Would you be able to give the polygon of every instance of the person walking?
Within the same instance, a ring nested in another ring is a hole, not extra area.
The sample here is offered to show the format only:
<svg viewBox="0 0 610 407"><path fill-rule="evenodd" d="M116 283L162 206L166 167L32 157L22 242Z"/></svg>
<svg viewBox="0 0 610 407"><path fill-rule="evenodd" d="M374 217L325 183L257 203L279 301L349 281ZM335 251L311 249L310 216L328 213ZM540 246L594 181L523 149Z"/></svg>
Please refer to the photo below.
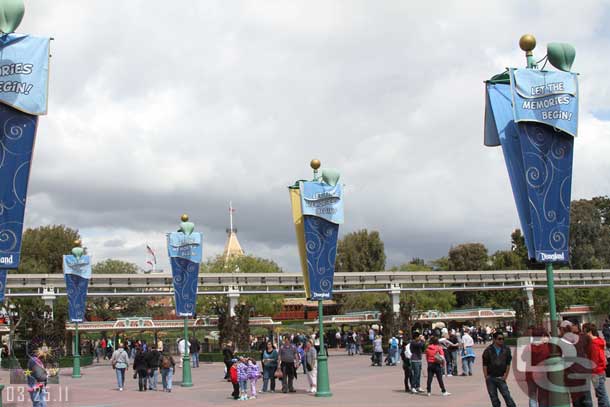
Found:
<svg viewBox="0 0 610 407"><path fill-rule="evenodd" d="M118 389L119 391L123 391L125 379L125 372L128 367L129 363L129 356L121 344L113 354L111 358L111 364L116 373Z"/></svg>
<svg viewBox="0 0 610 407"><path fill-rule="evenodd" d="M376 365L380 367L382 366L383 350L382 343L382 339L381 335L377 335L373 342L373 347L372 366Z"/></svg>
<svg viewBox="0 0 610 407"><path fill-rule="evenodd" d="M482 357L483 361L483 372L486 382L487 390L493 407L500 407L501 403L498 394L498 390L503 397L507 407L517 407L511 396L506 381L509 373L512 360L512 356L511 351L508 347L504 345L504 336L500 331L493 333L492 340L492 344L487 347L484 352Z"/></svg>
<svg viewBox="0 0 610 407"><path fill-rule="evenodd" d="M412 377L411 370L411 362L412 354L410 350L410 343L405 340L402 345L401 351L400 352L400 356L403 363L402 364L404 376L404 382L405 392L409 393L413 387Z"/></svg>
<svg viewBox="0 0 610 407"><path fill-rule="evenodd" d="M398 352L398 348L399 344L398 339L394 336L392 336L389 341L389 349L388 353L389 353L388 357L389 365L391 366L395 366L397 362Z"/></svg>
<svg viewBox="0 0 610 407"><path fill-rule="evenodd" d="M27 368L31 373L27 377L27 383L28 387L27 391L29 392L33 407L46 407L47 405L46 401L48 397L46 389L47 379L47 372L41 358L45 358L36 354L32 354L28 361Z"/></svg>
<svg viewBox="0 0 610 407"><path fill-rule="evenodd" d="M195 337L191 337L190 340L190 351L192 363L192 367L194 368L198 368L199 366L199 353L201 349L200 343Z"/></svg>
<svg viewBox="0 0 610 407"><path fill-rule="evenodd" d="M230 369L234 363L232 363L233 358L234 360L234 355L231 341L228 341L223 347L222 354L223 352L223 361L225 365L225 374L224 379L228 381L230 381Z"/></svg>
<svg viewBox="0 0 610 407"><path fill-rule="evenodd" d="M139 391L147 391L147 373L148 369L146 359L146 355L142 348L138 348L133 362L134 378L138 377L138 383Z"/></svg>
<svg viewBox="0 0 610 407"><path fill-rule="evenodd" d="M308 340L305 345L305 354L304 363L305 365L307 378L309 383L309 387L308 392L312 393L316 393L317 389L317 353L315 348L311 340Z"/></svg>
<svg viewBox="0 0 610 407"><path fill-rule="evenodd" d="M171 392L172 386L172 379L175 372L175 362L172 356L167 352L163 352L161 356L160 363L160 367L162 382L163 392Z"/></svg>
<svg viewBox="0 0 610 407"><path fill-rule="evenodd" d="M462 360L462 372L461 376L472 376L473 372L473 368L475 357L474 348L473 350L474 342L472 337L469 333L468 327L464 327L464 332L461 339L462 341L462 350L461 354Z"/></svg>
<svg viewBox="0 0 610 407"><path fill-rule="evenodd" d="M148 389L151 390L157 391L157 386L159 370L161 355L154 344L150 346L150 351L146 353L146 360L148 371Z"/></svg>
<svg viewBox="0 0 610 407"><path fill-rule="evenodd" d="M409 347L411 354L411 392L414 394L418 393L423 393L423 390L421 388L421 375L423 354L424 350L425 338L416 331L414 339L410 342Z"/></svg>
<svg viewBox="0 0 610 407"><path fill-rule="evenodd" d="M268 341L266 345L266 349L262 352L263 375L263 386L261 392L267 392L269 388L271 393L275 393L275 373L277 369L278 365L278 352L274 347L272 342ZM270 389L268 386L270 383Z"/></svg>
<svg viewBox="0 0 610 407"><path fill-rule="evenodd" d="M184 357L186 353L187 347L190 349L190 343L186 341L186 338L179 338L178 341L178 350L180 355L179 366L181 368L183 368Z"/></svg>
<svg viewBox="0 0 610 407"><path fill-rule="evenodd" d="M283 344L280 348L279 352L279 358L282 375L282 392L285 393L289 392L293 393L297 391L293 388L293 382L296 376L297 367L299 359L297 349L294 344L291 343L289 337L285 335Z"/></svg>
<svg viewBox="0 0 610 407"><path fill-rule="evenodd" d="M591 339L589 358L593 363L592 382L596 397L598 401L598 407L610 407L610 403L608 397L605 385L605 373L607 365L607 360L605 355L606 345L606 341L598 335L599 333L595 324L592 323L584 326L584 331Z"/></svg>
<svg viewBox="0 0 610 407"><path fill-rule="evenodd" d="M425 351L427 364L427 395L431 396L431 384L435 375L440 387L442 396L447 396L451 394L446 391L442 376L442 368L445 361L443 349L439 344L438 338L435 336L430 336L429 344Z"/></svg>

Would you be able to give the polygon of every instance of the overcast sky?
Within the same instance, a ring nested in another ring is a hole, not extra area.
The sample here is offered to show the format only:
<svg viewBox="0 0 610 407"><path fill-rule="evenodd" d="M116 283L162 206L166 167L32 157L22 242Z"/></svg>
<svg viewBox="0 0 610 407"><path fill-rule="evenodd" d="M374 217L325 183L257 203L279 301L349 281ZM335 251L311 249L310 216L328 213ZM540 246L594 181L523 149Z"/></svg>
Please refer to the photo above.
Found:
<svg viewBox="0 0 610 407"><path fill-rule="evenodd" d="M519 224L501 149L483 147L484 80L508 66L524 66L525 59L518 47L519 36L530 31L537 36L536 58L544 57L547 42L571 42L578 52L573 69L580 72L580 126L574 158L573 200L610 193L610 28L609 1L471 1L467 2L401 1L226 1L26 0L26 15L18 31L55 38L52 44L48 115L40 119L26 215L27 227L60 223L79 229L95 261L114 257L146 266L146 242L156 249L161 267L167 267L164 234L176 228L181 214L187 212L205 236L205 257L221 254L226 238L229 199L233 201L239 238L246 253L275 260L287 271L298 271L298 259L286 185L311 175L309 160L319 158L324 166L340 169L345 186L345 221L340 234L364 228L379 231L386 247L389 267L419 256L430 260L445 255L451 246L465 242L483 242L492 251L509 248L511 231Z"/></svg>

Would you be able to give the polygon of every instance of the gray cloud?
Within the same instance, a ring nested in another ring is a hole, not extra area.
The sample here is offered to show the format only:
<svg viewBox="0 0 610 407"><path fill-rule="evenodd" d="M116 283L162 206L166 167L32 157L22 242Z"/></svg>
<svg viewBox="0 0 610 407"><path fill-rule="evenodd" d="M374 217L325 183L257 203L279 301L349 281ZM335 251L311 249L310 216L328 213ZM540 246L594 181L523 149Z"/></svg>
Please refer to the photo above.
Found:
<svg viewBox="0 0 610 407"><path fill-rule="evenodd" d="M164 262L164 233L175 228L180 214L187 211L206 236L206 250L211 256L222 251L228 219L228 200L237 208L236 222L245 251L276 260L288 271L298 267L286 185L309 175L308 160L318 156L324 165L339 168L346 187L346 221L342 233L364 228L380 230L392 265L416 256L432 259L445 255L450 246L467 241L482 241L492 250L508 247L510 231L519 225L500 149L482 147L483 80L511 65L524 65L524 58L517 46L519 35L531 31L539 37L538 57L544 56L544 44L551 41L573 41L578 51L575 67L581 74L581 129L575 156L573 198L583 198L609 193L609 125L591 113L610 109L610 83L606 72L610 57L607 26L608 2L517 2L481 1L464 6L461 2L331 2L303 1L181 2L179 6L157 1L68 1L53 2L29 1L22 31L53 36L49 115L40 120L27 214L28 224L64 223L80 229L95 259L111 257L144 263L146 243L153 244ZM108 242L125 242L110 248Z"/></svg>

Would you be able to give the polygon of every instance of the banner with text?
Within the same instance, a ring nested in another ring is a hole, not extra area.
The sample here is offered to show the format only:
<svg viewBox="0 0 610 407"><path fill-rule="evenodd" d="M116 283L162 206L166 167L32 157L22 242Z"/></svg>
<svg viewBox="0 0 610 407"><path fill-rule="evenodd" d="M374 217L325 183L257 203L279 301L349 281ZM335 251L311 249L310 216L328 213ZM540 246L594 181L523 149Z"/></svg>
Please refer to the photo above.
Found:
<svg viewBox="0 0 610 407"><path fill-rule="evenodd" d="M182 232L175 232L167 234L168 253L172 270L175 303L176 307L176 315L186 317L195 315L197 294L199 267L202 259L202 234L197 232L187 235Z"/></svg>
<svg viewBox="0 0 610 407"><path fill-rule="evenodd" d="M518 100L516 93L515 75L511 75L512 84L487 83L486 88L485 144L489 146L502 145L503 152L528 252L529 257L545 263L550 262L564 263L569 261L569 236L573 143L577 130L577 103L570 91L576 90L576 84L553 85L542 90L532 92L549 93L566 91L565 95L573 104L568 126L561 117L548 123L548 115L543 117L542 112L535 112L541 120L517 120L517 109L512 102ZM572 133L557 130L567 126ZM529 88L534 89L537 85Z"/></svg>
<svg viewBox="0 0 610 407"><path fill-rule="evenodd" d="M85 317L86 304L88 285L92 272L90 256L84 255L79 258L72 255L63 255L63 269L67 295L69 304L69 318L71 322L83 322Z"/></svg>
<svg viewBox="0 0 610 407"><path fill-rule="evenodd" d="M20 255L23 226L30 169L38 120L37 116L27 114L0 103L0 269L17 269L20 263Z"/></svg>

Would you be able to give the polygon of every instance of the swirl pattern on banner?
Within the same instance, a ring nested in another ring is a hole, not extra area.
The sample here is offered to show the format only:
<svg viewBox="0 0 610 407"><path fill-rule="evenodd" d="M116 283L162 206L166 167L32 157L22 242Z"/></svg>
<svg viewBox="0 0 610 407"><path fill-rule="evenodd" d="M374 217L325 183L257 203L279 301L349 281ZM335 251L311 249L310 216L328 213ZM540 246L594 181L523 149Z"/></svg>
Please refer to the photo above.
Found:
<svg viewBox="0 0 610 407"><path fill-rule="evenodd" d="M69 317L72 322L80 322L84 321L85 316L87 293L89 280L78 275L74 274L64 274L66 289L69 304Z"/></svg>
<svg viewBox="0 0 610 407"><path fill-rule="evenodd" d="M18 267L20 258L21 239L29 176L37 123L37 117L16 110L0 103L0 180L9 181L2 184L0 191L0 269L14 269Z"/></svg>
<svg viewBox="0 0 610 407"><path fill-rule="evenodd" d="M305 242L307 259L307 264L311 293L311 299L318 300L327 299L331 299L335 266L338 231L339 225L315 216L304 215Z"/></svg>
<svg viewBox="0 0 610 407"><path fill-rule="evenodd" d="M176 311L177 315L182 316L193 316L195 311L197 295L199 264L183 258L175 257L170 258L171 263Z"/></svg>
<svg viewBox="0 0 610 407"><path fill-rule="evenodd" d="M537 261L552 261L568 262L568 254L570 217L571 183L573 152L573 137L542 124L532 123L519 123L520 139L524 165L536 254Z"/></svg>

